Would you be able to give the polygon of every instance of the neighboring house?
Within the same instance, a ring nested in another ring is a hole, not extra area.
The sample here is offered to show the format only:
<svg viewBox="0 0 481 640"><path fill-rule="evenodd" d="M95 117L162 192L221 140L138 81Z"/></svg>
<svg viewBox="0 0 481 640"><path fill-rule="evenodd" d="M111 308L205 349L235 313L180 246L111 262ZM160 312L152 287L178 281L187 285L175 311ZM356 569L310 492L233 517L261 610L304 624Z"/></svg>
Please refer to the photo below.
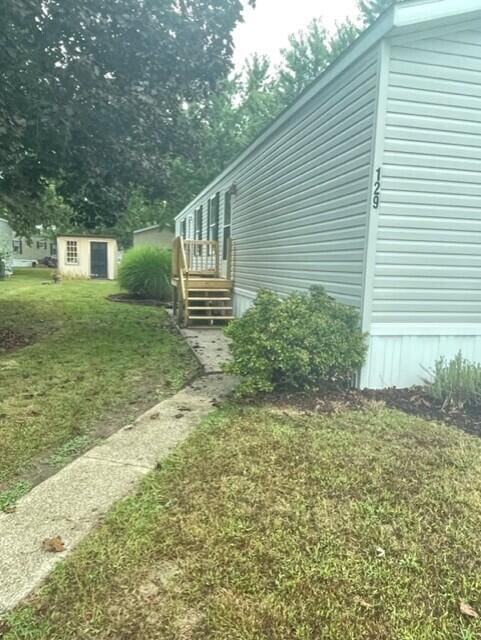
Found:
<svg viewBox="0 0 481 640"><path fill-rule="evenodd" d="M358 307L369 342L368 358L358 380L361 387L405 386L420 383L439 356L451 357L459 350L469 359L481 362L481 0L405 1L391 8L373 25L199 195L176 218L176 233L187 238L220 240L220 257L225 256L223 245L232 232L234 252L233 271L233 307L237 316L250 306L259 288L268 288L283 294L320 283L337 300Z"/></svg>
<svg viewBox="0 0 481 640"><path fill-rule="evenodd" d="M13 231L6 220L0 217L0 253L3 257L6 265L6 273L11 275L13 266L12 251Z"/></svg>
<svg viewBox="0 0 481 640"><path fill-rule="evenodd" d="M160 229L158 225L155 225L137 230L133 232L133 246L144 245L152 245L170 249L172 246L172 242L174 237L174 233L167 229Z"/></svg>
<svg viewBox="0 0 481 640"><path fill-rule="evenodd" d="M16 236L13 239L13 256L14 266L28 266L37 263L47 257L56 258L56 241L41 235L37 235L28 239Z"/></svg>
<svg viewBox="0 0 481 640"><path fill-rule="evenodd" d="M117 242L115 238L103 236L71 235L57 235L58 270L61 275L68 277L115 279L117 270L118 254Z"/></svg>

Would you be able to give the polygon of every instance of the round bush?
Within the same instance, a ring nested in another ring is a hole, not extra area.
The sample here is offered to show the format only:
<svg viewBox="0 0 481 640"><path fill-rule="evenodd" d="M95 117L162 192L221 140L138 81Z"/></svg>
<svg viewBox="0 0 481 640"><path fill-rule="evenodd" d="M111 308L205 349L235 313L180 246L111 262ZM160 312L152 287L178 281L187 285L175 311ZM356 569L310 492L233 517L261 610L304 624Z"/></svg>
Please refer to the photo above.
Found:
<svg viewBox="0 0 481 640"><path fill-rule="evenodd" d="M118 279L121 287L134 294L143 298L156 299L167 302L171 297L170 277L171 273L171 250L145 245L129 249L123 258L119 270Z"/></svg>
<svg viewBox="0 0 481 640"><path fill-rule="evenodd" d="M338 302L326 294L322 287L313 287L309 293L295 292L281 299L271 291L261 291L250 309L240 318L232 322L226 329L226 333L231 339L232 362L227 367L230 372L240 375L242 380L239 390L243 394L280 389L305 390L317 389L325 385L343 385L349 383L364 361L366 350L365 338L361 331L359 313L355 308Z"/></svg>

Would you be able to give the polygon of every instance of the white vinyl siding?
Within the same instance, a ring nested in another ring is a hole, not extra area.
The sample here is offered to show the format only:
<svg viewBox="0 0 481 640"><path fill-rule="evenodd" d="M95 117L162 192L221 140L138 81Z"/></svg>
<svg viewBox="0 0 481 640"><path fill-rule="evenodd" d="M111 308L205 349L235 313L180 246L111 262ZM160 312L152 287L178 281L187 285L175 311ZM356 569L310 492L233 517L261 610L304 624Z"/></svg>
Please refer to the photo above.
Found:
<svg viewBox="0 0 481 640"><path fill-rule="evenodd" d="M479 323L481 318L481 29L476 22L472 29L445 33L441 36L393 46L391 50L382 176L381 203L379 211L372 319L373 323Z"/></svg>
<svg viewBox="0 0 481 640"><path fill-rule="evenodd" d="M205 193L205 200L196 200L195 206L209 201L218 191L222 193L220 223L222 229L225 191L235 182L237 195L232 196L232 237L234 245L234 276L236 289L253 294L260 288L268 288L283 293L319 284L341 301L360 307L362 298L363 271L375 105L376 101L377 49L363 57L325 87L228 174ZM183 214L189 215L190 207Z"/></svg>
<svg viewBox="0 0 481 640"><path fill-rule="evenodd" d="M264 286L283 293L320 284L339 300L359 307L361 303L364 248L376 89L377 57L373 54L364 58L336 79L309 103L264 146L236 178L238 192L234 205L233 236L235 244L235 286L251 292Z"/></svg>

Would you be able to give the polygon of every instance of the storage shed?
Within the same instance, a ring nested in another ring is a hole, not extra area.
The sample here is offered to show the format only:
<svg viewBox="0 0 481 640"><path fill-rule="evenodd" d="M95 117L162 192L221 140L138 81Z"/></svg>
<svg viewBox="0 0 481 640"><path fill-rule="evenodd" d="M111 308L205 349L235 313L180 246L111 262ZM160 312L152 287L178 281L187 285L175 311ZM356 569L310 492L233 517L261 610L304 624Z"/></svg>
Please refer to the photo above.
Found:
<svg viewBox="0 0 481 640"><path fill-rule="evenodd" d="M151 245L163 248L171 248L174 234L170 229L160 228L159 225L154 225L133 231L133 246L146 245Z"/></svg>
<svg viewBox="0 0 481 640"><path fill-rule="evenodd" d="M176 233L186 239L218 241L218 277L226 277L225 244L230 236L233 242L232 303L236 316L248 308L260 287L283 293L319 284L340 301L359 308L363 330L369 334L369 355L357 383L362 387L407 386L421 382L438 356L452 357L459 349L467 359L481 362L481 0L427 0L401 3L390 8L307 90L177 216Z"/></svg>
<svg viewBox="0 0 481 640"><path fill-rule="evenodd" d="M115 279L117 271L118 253L117 242L115 238L103 236L65 235L58 235L57 241L58 270L61 275L68 277L99 278L104 279Z"/></svg>

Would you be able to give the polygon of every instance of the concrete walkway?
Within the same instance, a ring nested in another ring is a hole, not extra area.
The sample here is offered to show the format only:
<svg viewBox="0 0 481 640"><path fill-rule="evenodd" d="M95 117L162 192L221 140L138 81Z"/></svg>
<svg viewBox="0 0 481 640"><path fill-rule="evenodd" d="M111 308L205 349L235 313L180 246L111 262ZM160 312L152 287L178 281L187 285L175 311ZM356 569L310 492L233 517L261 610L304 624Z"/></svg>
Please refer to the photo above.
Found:
<svg viewBox="0 0 481 640"><path fill-rule="evenodd" d="M132 424L128 425L36 487L18 502L13 513L0 513L0 613L14 607L43 581L56 563L67 555L98 523L116 501L132 492L142 478L186 438L204 416L212 410L214 403L232 391L236 382L232 377L219 373L222 364L228 356L227 344L221 330L190 330L182 331L208 374L203 376L172 397L160 403L144 414ZM65 544L65 551L54 553L43 549L43 541L59 536Z"/></svg>
<svg viewBox="0 0 481 640"><path fill-rule="evenodd" d="M223 365L229 358L228 340L220 328L206 329L185 328L179 330L187 341L203 366L205 373L221 373Z"/></svg>

